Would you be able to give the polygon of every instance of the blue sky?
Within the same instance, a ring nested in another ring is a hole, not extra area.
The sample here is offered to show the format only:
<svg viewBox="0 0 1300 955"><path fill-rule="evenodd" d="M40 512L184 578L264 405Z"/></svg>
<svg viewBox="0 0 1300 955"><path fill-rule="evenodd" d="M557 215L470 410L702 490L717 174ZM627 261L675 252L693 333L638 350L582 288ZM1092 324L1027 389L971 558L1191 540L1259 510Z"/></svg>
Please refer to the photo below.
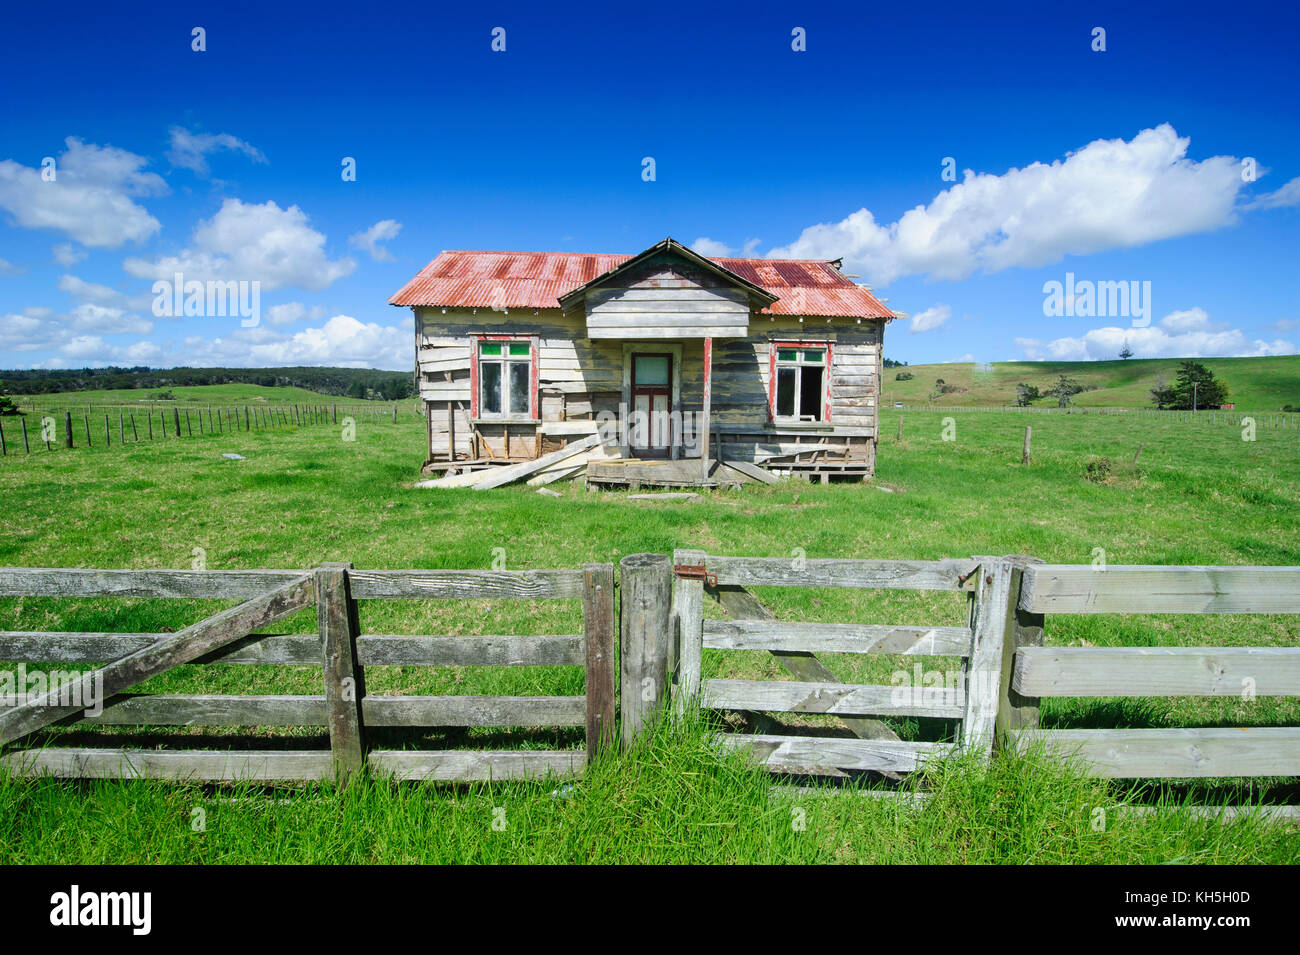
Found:
<svg viewBox="0 0 1300 955"><path fill-rule="evenodd" d="M990 12L971 4L843 4L457 5L421 4L125 4L113 15L97 5L10 6L0 47L0 85L8 92L0 123L0 366L344 364L406 369L413 362L409 316L385 300L443 248L636 252L669 235L708 253L844 258L845 268L910 317L889 326L886 356L908 361L1112 358L1126 342L1138 355L1286 354L1300 347L1300 109L1300 15L1293 5L1020 4ZM235 316L166 317L154 309L153 281L181 270L186 279L258 282L260 313L252 328ZM1045 315L1045 283L1066 281L1138 283L1139 298L1122 314ZM343 157L356 159L356 181L342 180ZM193 51L192 28L204 28L206 50ZM505 28L505 51L492 50L493 28ZM794 29L806 31L806 50L792 50ZM54 159L55 181L41 179L44 158ZM643 178L643 158L654 157L654 181Z"/></svg>

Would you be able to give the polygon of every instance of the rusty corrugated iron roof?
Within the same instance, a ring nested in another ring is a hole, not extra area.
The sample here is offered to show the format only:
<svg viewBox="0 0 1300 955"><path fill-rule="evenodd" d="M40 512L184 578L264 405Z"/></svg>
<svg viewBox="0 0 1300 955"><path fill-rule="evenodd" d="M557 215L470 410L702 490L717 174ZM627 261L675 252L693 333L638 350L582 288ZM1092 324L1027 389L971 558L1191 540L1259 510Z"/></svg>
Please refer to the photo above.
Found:
<svg viewBox="0 0 1300 955"><path fill-rule="evenodd" d="M559 298L634 257L628 255L555 252L443 251L388 301L396 306L511 308L557 308ZM760 314L803 316L892 318L896 315L867 289L852 282L830 261L710 257L711 261L779 297Z"/></svg>

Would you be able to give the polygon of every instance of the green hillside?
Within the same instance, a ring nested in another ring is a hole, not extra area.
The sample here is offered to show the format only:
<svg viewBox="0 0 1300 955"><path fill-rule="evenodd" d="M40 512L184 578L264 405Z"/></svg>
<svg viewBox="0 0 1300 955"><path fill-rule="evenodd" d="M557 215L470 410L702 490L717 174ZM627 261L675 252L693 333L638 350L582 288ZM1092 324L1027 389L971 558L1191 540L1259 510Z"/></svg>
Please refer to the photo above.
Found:
<svg viewBox="0 0 1300 955"><path fill-rule="evenodd" d="M178 386L144 389L91 390L34 395L13 395L14 400L20 408L78 407L88 405L106 405L110 406L144 404L173 406L244 404L250 401L281 403L320 404L343 401L355 404L355 399L344 399L295 387L269 387L251 384L232 383L218 385ZM162 394L170 394L172 399L158 399Z"/></svg>
<svg viewBox="0 0 1300 955"><path fill-rule="evenodd" d="M939 378L961 390L940 396L933 403L939 406L991 406L1015 404L1016 385L1022 382L1044 390L1051 387L1062 373L1089 389L1075 397L1075 404L1088 407L1153 407L1148 393L1162 373L1167 383L1173 382L1180 359L1132 359L1094 362L1001 362L979 367L971 363L920 365L884 369L883 398L884 403L902 402L907 405L927 404ZM1198 359L1229 386L1229 400L1240 410L1259 411L1280 411L1284 405L1300 406L1300 356ZM895 380L899 372L911 372L916 377L908 381ZM1054 398L1036 401L1034 406L1051 406Z"/></svg>

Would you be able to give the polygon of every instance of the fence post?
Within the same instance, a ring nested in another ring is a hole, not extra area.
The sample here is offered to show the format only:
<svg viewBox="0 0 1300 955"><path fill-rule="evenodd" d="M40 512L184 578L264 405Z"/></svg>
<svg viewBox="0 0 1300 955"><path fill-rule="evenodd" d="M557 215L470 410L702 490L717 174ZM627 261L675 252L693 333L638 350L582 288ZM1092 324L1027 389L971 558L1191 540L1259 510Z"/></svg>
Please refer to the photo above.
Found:
<svg viewBox="0 0 1300 955"><path fill-rule="evenodd" d="M668 645L671 638L670 625L671 593L673 573L671 559L665 554L636 554L624 557L620 562L621 599L620 612L621 636L620 650L621 658L620 714L622 742L626 745L633 741L653 720L666 693Z"/></svg>
<svg viewBox="0 0 1300 955"><path fill-rule="evenodd" d="M351 568L351 563L325 563L315 571L314 579L319 631L321 639L326 713L335 768L339 781L345 783L352 774L360 771L364 764L364 726L362 718L362 701L364 697L364 673L357 660L357 638L360 630L356 601L351 598L347 570Z"/></svg>
<svg viewBox="0 0 1300 955"><path fill-rule="evenodd" d="M1022 457L1022 465L1027 465L1030 463L1032 430L1032 426L1026 426Z"/></svg>
<svg viewBox="0 0 1300 955"><path fill-rule="evenodd" d="M25 453L30 454L29 442L24 414L20 416Z"/></svg>
<svg viewBox="0 0 1300 955"><path fill-rule="evenodd" d="M700 579L679 577L674 573L672 584L672 620L676 638L675 670L671 689L675 712L682 715L695 701L701 689L701 671L704 581ZM673 552L674 565L704 565L707 554L700 550L678 549Z"/></svg>
<svg viewBox="0 0 1300 955"><path fill-rule="evenodd" d="M597 752L615 740L614 605L614 576L612 563L589 563L584 565L584 584L583 611L586 648L585 674L586 696L586 751L589 763Z"/></svg>
<svg viewBox="0 0 1300 955"><path fill-rule="evenodd" d="M1044 637L1044 614L1024 611L1019 606L1024 572L1030 565L1043 563L1042 559L1020 555L1014 555L1007 558L1019 567L1020 571L1010 596L1013 609L1012 628L1007 634L1002 681L1002 695L999 701L996 734L1000 741L1009 733L1022 729L1036 729L1039 724L1039 699L1021 696L1014 688L1015 675L1014 670L1016 649L1025 646L1042 646Z"/></svg>
<svg viewBox="0 0 1300 955"><path fill-rule="evenodd" d="M73 448L72 424L70 411L65 411L65 439L66 447L70 449Z"/></svg>
<svg viewBox="0 0 1300 955"><path fill-rule="evenodd" d="M980 562L977 583L971 606L972 649L967 665L966 694L961 743L963 750L988 758L994 743L1000 704L1005 692L1005 682L1009 677L1008 656L1015 651L1008 637L1014 627L1014 610L1012 594L1018 594L1022 572L1019 565L999 557L977 556L972 559Z"/></svg>

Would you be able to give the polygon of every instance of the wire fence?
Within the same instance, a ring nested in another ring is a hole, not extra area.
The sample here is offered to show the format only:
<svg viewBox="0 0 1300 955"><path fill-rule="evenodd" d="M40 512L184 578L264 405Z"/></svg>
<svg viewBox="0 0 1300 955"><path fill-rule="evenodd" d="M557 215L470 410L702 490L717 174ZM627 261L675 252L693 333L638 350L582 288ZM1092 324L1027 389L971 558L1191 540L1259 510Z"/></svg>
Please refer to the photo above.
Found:
<svg viewBox="0 0 1300 955"><path fill-rule="evenodd" d="M948 413L1025 413L1032 414L1105 415L1152 418L1164 421L1241 426L1250 421L1257 426L1284 428L1300 428L1300 414L1281 412L1264 412L1229 409L1171 410L1167 409L1112 407L1089 407L1071 406L1066 408L1021 406L952 406L927 404L909 405L894 403L884 407L898 411L914 411Z"/></svg>
<svg viewBox="0 0 1300 955"><path fill-rule="evenodd" d="M0 417L0 455L30 454L82 448L115 447L172 439L241 432L298 430L305 427L346 425L348 418L400 422L403 402L370 402L350 404L280 403L265 402L193 404L153 401L119 404L49 402L15 399L20 414ZM406 416L419 413L408 408Z"/></svg>

